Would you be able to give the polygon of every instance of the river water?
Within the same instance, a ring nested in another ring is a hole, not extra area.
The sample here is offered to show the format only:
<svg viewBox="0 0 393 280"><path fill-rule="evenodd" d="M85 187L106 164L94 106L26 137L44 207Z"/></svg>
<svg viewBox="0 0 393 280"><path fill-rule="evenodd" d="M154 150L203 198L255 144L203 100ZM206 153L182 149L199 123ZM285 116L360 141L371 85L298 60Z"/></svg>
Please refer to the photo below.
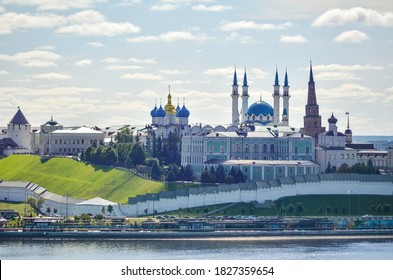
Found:
<svg viewBox="0 0 393 280"><path fill-rule="evenodd" d="M370 238L366 237L348 238L298 238L294 239L288 238L244 238L193 240L85 240L71 240L20 241L0 241L0 260L28 260L32 259L37 260L123 260L127 259L142 260L204 260L208 259L215 260L245 259L258 260L393 260L393 236L386 238Z"/></svg>

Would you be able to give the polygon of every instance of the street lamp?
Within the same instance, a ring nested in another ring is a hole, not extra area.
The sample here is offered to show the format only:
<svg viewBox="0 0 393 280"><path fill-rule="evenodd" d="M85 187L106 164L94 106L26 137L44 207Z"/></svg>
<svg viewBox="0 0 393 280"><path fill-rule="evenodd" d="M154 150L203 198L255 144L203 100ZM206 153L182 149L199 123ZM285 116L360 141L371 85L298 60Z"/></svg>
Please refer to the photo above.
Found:
<svg viewBox="0 0 393 280"><path fill-rule="evenodd" d="M350 215L351 207L351 199L350 201L351 190L348 190L348 196L349 194L348 198L349 202L348 201L349 205L349 207L348 214L349 212L348 216L350 218L351 213Z"/></svg>

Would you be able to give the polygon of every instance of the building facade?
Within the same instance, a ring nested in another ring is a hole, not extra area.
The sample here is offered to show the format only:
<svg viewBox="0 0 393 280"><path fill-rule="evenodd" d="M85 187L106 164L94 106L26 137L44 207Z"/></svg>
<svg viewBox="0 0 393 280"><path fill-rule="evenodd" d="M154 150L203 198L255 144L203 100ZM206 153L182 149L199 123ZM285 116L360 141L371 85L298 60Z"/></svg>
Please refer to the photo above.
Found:
<svg viewBox="0 0 393 280"><path fill-rule="evenodd" d="M329 126L329 130L318 135L318 141L319 145L316 149L315 155L316 157L316 161L320 166L321 172L327 171L328 167L332 168L334 170L340 167L344 163L350 167L358 162L356 149L348 148L346 146L348 136L338 131L337 122L337 118L332 114L328 120Z"/></svg>

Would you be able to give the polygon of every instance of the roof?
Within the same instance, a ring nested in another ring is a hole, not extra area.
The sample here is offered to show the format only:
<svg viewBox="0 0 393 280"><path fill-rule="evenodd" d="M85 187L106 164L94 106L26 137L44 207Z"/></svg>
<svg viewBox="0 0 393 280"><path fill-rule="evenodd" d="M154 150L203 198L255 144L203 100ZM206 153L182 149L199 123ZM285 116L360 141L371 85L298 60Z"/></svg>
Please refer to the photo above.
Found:
<svg viewBox="0 0 393 280"><path fill-rule="evenodd" d="M112 205L116 205L117 203L97 197L84 201L80 202L79 201L78 205L99 205L103 206Z"/></svg>
<svg viewBox="0 0 393 280"><path fill-rule="evenodd" d="M83 133L98 134L104 134L103 132L95 130L91 128L84 127L80 127L75 129L71 129L57 130L50 133L55 134L79 134Z"/></svg>
<svg viewBox="0 0 393 280"><path fill-rule="evenodd" d="M18 110L10 122L10 124L19 125L24 125L29 124L29 123L22 112L18 106Z"/></svg>
<svg viewBox="0 0 393 280"><path fill-rule="evenodd" d="M0 139L0 146L9 147L18 147L18 143L17 145L11 138L2 138L4 139Z"/></svg>
<svg viewBox="0 0 393 280"><path fill-rule="evenodd" d="M351 148L358 150L370 150L375 149L374 146L374 144L370 143L353 143L349 144L346 144L346 147Z"/></svg>

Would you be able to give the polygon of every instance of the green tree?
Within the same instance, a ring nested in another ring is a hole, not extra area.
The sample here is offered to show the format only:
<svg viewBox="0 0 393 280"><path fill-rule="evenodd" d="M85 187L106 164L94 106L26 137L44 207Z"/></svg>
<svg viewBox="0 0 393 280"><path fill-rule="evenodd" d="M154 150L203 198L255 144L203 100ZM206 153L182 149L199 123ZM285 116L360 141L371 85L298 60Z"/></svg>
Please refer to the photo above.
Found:
<svg viewBox="0 0 393 280"><path fill-rule="evenodd" d="M146 156L146 155L142 147L139 143L137 143L132 147L130 156L131 156L132 161L133 165L140 165L144 163Z"/></svg>
<svg viewBox="0 0 393 280"><path fill-rule="evenodd" d="M219 183L225 183L225 171L222 165L218 165L216 172L216 182Z"/></svg>
<svg viewBox="0 0 393 280"><path fill-rule="evenodd" d="M107 208L107 210L110 214L111 215L114 209L112 205L108 205Z"/></svg>
<svg viewBox="0 0 393 280"><path fill-rule="evenodd" d="M229 175L225 176L225 183L228 184L233 184L235 181L233 176L232 175Z"/></svg>
<svg viewBox="0 0 393 280"><path fill-rule="evenodd" d="M298 215L299 213L299 215L304 211L304 207L302 203L300 202L296 202L295 207L295 209Z"/></svg>
<svg viewBox="0 0 393 280"><path fill-rule="evenodd" d="M158 164L157 160L156 162L155 160L152 165L151 171L151 175L152 179L157 180L161 180L162 174L163 174L162 170Z"/></svg>
<svg viewBox="0 0 393 280"><path fill-rule="evenodd" d="M133 131L128 127L130 126L125 126L127 127L124 127L116 134L115 141L119 143L132 143L133 141Z"/></svg>
<svg viewBox="0 0 393 280"><path fill-rule="evenodd" d="M347 165L349 164L344 163L337 169L337 173L349 173L351 172L351 168Z"/></svg>

